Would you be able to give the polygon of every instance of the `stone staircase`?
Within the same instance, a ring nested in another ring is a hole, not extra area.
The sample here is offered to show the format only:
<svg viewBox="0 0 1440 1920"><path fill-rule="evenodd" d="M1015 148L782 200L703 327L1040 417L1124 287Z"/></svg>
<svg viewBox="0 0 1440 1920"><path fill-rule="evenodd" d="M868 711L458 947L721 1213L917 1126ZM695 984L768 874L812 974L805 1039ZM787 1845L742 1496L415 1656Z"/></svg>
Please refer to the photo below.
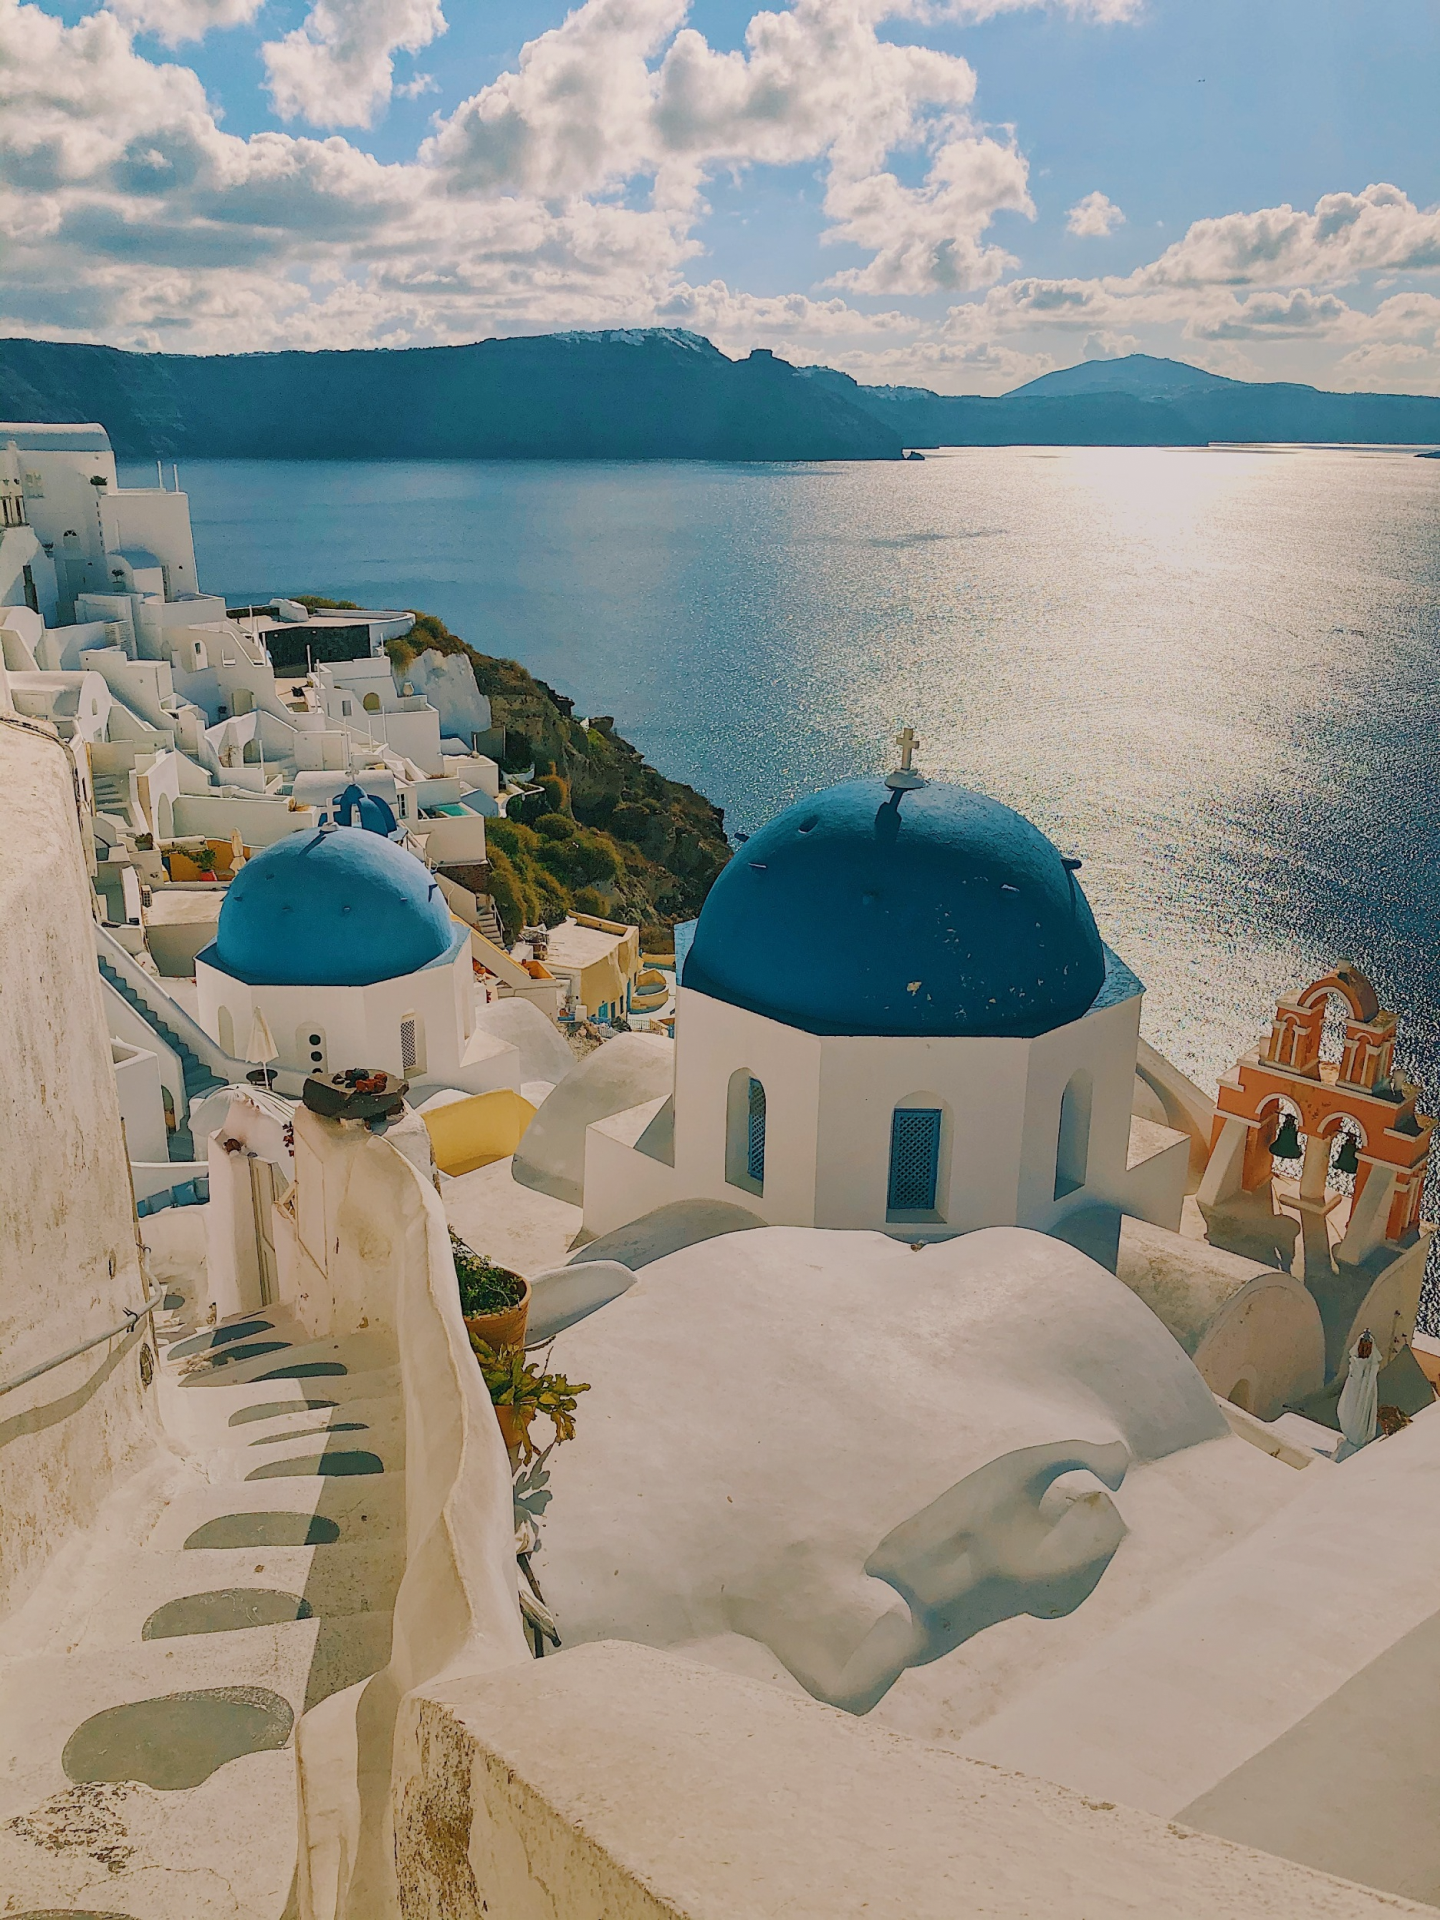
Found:
<svg viewBox="0 0 1440 1920"><path fill-rule="evenodd" d="M194 1141L189 1127L189 1106L194 1099L226 1083L208 1069L190 1047L102 954L97 958L101 974L114 989L119 992L157 1035L180 1059L184 1083L186 1112L176 1115L177 1123L169 1138L169 1156L172 1161L194 1161Z"/></svg>
<svg viewBox="0 0 1440 1920"><path fill-rule="evenodd" d="M131 798L128 774L112 772L98 772L92 774L92 787L97 811L112 815L123 821L129 821Z"/></svg>
<svg viewBox="0 0 1440 1920"><path fill-rule="evenodd" d="M497 912L492 902L487 899L478 906L476 923L481 933L496 946L508 953L504 932Z"/></svg>
<svg viewBox="0 0 1440 1920"><path fill-rule="evenodd" d="M404 1566L404 1430L394 1353L372 1332L316 1342L272 1309L212 1328L194 1329L185 1293L168 1293L157 1381L167 1438L174 1449L124 1484L74 1551L61 1553L0 1644L0 1889L6 1914L141 1915L146 1920L295 1920L297 1841L296 1722L308 1708L384 1667L389 1658L392 1604Z"/></svg>

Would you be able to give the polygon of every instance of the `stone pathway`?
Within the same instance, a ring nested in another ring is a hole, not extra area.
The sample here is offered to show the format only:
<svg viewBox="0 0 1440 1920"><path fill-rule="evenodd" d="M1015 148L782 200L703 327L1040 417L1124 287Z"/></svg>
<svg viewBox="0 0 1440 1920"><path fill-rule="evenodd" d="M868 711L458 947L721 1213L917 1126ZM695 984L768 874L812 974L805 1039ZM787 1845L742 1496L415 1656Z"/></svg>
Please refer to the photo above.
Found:
<svg viewBox="0 0 1440 1920"><path fill-rule="evenodd" d="M274 1310L197 1331L182 1291L170 1293L156 1331L163 1356L155 1378L170 1448L117 1491L93 1528L52 1562L43 1582L0 1634L0 1910L8 1919L281 1920L293 1915L298 1805L293 1730L304 1710L383 1667L389 1659L390 1611L404 1564L404 1429L393 1350L371 1332L318 1342Z"/></svg>

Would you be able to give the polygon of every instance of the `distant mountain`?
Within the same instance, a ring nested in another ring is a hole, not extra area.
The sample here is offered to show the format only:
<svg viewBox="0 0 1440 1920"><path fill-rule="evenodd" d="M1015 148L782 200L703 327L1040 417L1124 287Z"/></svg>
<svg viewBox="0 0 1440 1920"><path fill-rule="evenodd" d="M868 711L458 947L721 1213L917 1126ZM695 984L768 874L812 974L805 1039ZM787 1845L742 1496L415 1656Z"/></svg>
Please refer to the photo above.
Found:
<svg viewBox="0 0 1440 1920"><path fill-rule="evenodd" d="M132 353L106 347L16 339L0 341L0 418L41 421L91 420L103 423L121 456L287 458L492 458L778 460L897 459L902 451L898 432L848 392L830 390L762 348L735 362L699 336L678 330L649 329L488 340L464 347L207 356Z"/></svg>
<svg viewBox="0 0 1440 1920"><path fill-rule="evenodd" d="M0 339L0 419L101 421L122 457L477 458L783 460L898 459L903 448L972 445L1202 445L1212 442L1440 443L1440 397L1329 393L1301 384L1240 382L1168 359L1142 355L1090 362L1042 376L1002 396L943 396L917 387L868 387L831 368L797 368L762 348L733 361L699 335L669 328L493 339L462 347L202 356L130 353L104 346Z"/></svg>
<svg viewBox="0 0 1440 1920"><path fill-rule="evenodd" d="M861 387L830 369L806 370L837 400L852 398L897 432L909 448L960 445L1203 445L1211 442L1352 443L1410 444L1440 441L1440 397L1328 392L1300 384L1242 382L1163 358L1133 354L1113 360L1091 361L1042 376L1002 396L940 396L920 388Z"/></svg>
<svg viewBox="0 0 1440 1920"><path fill-rule="evenodd" d="M1123 393L1139 398L1166 398L1177 393L1245 384L1175 360L1140 354L1134 354L1113 359L1087 361L1076 366L1047 373L1011 391L1007 397L1030 396L1057 397L1096 392Z"/></svg>

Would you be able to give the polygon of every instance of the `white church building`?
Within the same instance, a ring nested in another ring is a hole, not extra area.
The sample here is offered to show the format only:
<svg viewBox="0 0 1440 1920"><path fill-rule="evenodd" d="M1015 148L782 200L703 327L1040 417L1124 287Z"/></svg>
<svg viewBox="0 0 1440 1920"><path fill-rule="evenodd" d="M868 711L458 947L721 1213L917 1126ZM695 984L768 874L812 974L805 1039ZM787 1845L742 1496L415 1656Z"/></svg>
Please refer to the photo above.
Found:
<svg viewBox="0 0 1440 1920"><path fill-rule="evenodd" d="M453 918L436 878L414 855L378 830L330 824L316 832L288 834L244 863L227 890L213 942L197 955L195 974L201 1024L227 1055L256 1059L262 1050L250 1045L258 1014L275 1045L274 1066L282 1076L322 1075L360 1065L476 1094L515 1082L495 1036L476 1028L470 927Z"/></svg>
<svg viewBox="0 0 1440 1920"><path fill-rule="evenodd" d="M667 1202L702 1198L740 1203L766 1224L884 1230L917 1241L1006 1224L1054 1232L1070 1217L1097 1207L1178 1228L1191 1146L1186 1135L1133 1114L1142 985L1102 942L1075 869L1033 824L995 800L900 768L886 779L855 779L797 802L752 837L712 887L683 965L676 1010L674 1094L590 1126L585 1153L585 1225L601 1235Z"/></svg>

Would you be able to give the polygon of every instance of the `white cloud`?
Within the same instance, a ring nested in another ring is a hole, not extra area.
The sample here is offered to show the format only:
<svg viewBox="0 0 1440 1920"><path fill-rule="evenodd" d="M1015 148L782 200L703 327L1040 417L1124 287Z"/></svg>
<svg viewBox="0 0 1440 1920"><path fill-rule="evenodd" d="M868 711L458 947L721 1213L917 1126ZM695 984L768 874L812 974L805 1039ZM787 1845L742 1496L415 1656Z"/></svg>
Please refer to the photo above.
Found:
<svg viewBox="0 0 1440 1920"><path fill-rule="evenodd" d="M1105 238L1125 221L1125 214L1107 196L1097 190L1087 195L1068 210L1067 229L1072 235L1088 238Z"/></svg>
<svg viewBox="0 0 1440 1920"><path fill-rule="evenodd" d="M1358 194L1343 192L1322 196L1311 213L1283 206L1198 221L1144 273L1149 284L1178 286L1237 285L1279 286L1346 282L1365 272L1440 269L1440 209L1420 211L1397 186L1378 182Z"/></svg>
<svg viewBox="0 0 1440 1920"><path fill-rule="evenodd" d="M377 111L387 105L393 90L393 55L400 50L415 52L428 45L447 28L440 0L317 0L300 26L279 41L267 42L262 49L273 106L282 120L302 119L317 127L370 126Z"/></svg>
<svg viewBox="0 0 1440 1920"><path fill-rule="evenodd" d="M133 31L151 33L169 48L200 39L213 30L224 30L247 24L258 14L264 0L109 0L109 10Z"/></svg>
<svg viewBox="0 0 1440 1920"><path fill-rule="evenodd" d="M1299 287L1284 291L1275 290L1253 293L1240 302L1229 296L1222 307L1193 315L1186 332L1193 338L1212 340L1253 340L1323 335L1346 331L1356 316L1347 304L1331 293L1317 295L1308 288Z"/></svg>
<svg viewBox="0 0 1440 1920"><path fill-rule="evenodd" d="M1384 392L1419 392L1440 393L1440 357L1432 344L1429 348L1413 343L1389 342L1364 345L1343 356L1336 364L1336 384L1350 390Z"/></svg>
<svg viewBox="0 0 1440 1920"><path fill-rule="evenodd" d="M1014 271L1030 206L1023 138L974 119L975 72L959 55L883 37L888 0L806 0L752 17L739 49L719 52L685 22L685 0L589 0L435 127L411 159L384 165L348 138L226 133L193 71L141 56L114 4L69 26L35 4L0 0L0 331L204 350L438 342L573 326L687 325L736 354L759 344L873 379L995 392L1082 357L1146 349L1246 376L1314 378L1318 384L1440 390L1440 297L1405 282L1440 266L1440 220L1390 184L1326 196L1311 210L1277 207L1205 219L1130 275L1046 278ZM769 167L803 167L819 182L822 236L840 253L830 282L760 296L716 278L702 261L708 182ZM296 103L330 123L422 86L422 75L395 86L394 55L444 26L437 0L313 0L305 26L271 49L305 43L290 71ZM216 25L247 0L164 0L173 30ZM1133 7L1071 7L1091 22L1129 18ZM945 319L916 301L951 292ZM965 20L998 10L987 3L951 9ZM131 24L161 0L127 0Z"/></svg>
<svg viewBox="0 0 1440 1920"><path fill-rule="evenodd" d="M760 12L749 23L742 52L718 53L695 30L682 27L684 0L588 0L561 25L527 45L516 68L460 106L421 155L464 190L595 195L641 175L653 180L655 204L692 211L704 176L720 168L819 162L826 167L829 240L855 245L874 256L866 266L838 272L832 284L870 293L909 293L987 285L1009 265L1009 256L979 238L1000 208L1030 212L1022 155L972 128L966 116L976 86L972 68L957 56L881 40L875 31L884 7L799 0L786 12ZM930 166L923 186L905 188L884 163L898 147L929 151Z"/></svg>

